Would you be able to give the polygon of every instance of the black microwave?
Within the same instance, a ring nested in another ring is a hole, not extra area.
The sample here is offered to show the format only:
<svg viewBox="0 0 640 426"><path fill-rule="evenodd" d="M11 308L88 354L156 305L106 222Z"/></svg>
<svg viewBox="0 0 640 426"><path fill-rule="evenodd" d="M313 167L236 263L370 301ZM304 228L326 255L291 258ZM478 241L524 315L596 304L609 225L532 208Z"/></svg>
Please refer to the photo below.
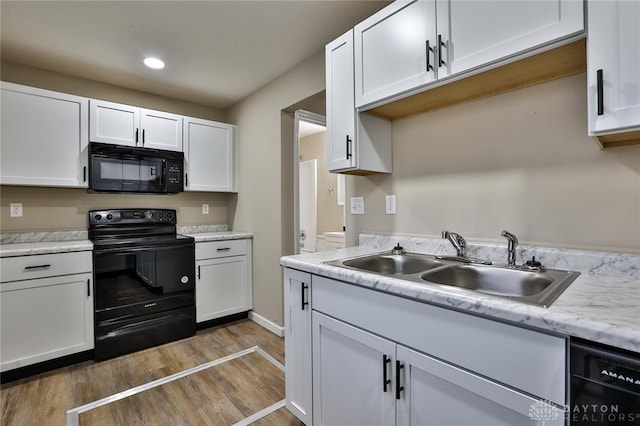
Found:
<svg viewBox="0 0 640 426"><path fill-rule="evenodd" d="M89 190L96 192L164 193L169 194L182 192L184 188L183 178L184 154L180 152L162 150L147 148L142 148L91 142L89 149Z"/></svg>

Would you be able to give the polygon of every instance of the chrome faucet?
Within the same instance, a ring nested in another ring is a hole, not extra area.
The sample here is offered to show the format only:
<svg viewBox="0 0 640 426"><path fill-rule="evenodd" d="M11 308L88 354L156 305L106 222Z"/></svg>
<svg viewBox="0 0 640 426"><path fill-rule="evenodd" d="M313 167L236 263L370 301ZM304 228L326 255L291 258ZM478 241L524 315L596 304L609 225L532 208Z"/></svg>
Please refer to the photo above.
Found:
<svg viewBox="0 0 640 426"><path fill-rule="evenodd" d="M516 248L518 244L518 240L515 235L505 230L501 231L501 236L505 237L508 241L507 245L508 255L507 263L507 267L512 268L516 268Z"/></svg>
<svg viewBox="0 0 640 426"><path fill-rule="evenodd" d="M462 236L457 233L448 231L443 229L442 234L442 239L448 239L453 246L456 250L456 256L462 258L466 258L466 241Z"/></svg>

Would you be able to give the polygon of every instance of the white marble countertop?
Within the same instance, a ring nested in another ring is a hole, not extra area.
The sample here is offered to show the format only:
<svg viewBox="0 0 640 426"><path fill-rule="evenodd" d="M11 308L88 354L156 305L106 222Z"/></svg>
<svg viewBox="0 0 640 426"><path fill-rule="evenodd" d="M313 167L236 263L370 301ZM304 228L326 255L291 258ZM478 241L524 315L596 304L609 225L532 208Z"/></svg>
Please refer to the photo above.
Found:
<svg viewBox="0 0 640 426"><path fill-rule="evenodd" d="M72 241L51 241L25 242L4 244L0 245L0 258L9 257L47 254L85 251L91 251L93 248L93 244L88 240L74 240Z"/></svg>
<svg viewBox="0 0 640 426"><path fill-rule="evenodd" d="M343 281L400 296L453 308L475 314L549 331L590 340L640 353L640 280L634 277L612 277L583 273L570 285L550 307L544 308L521 303L502 298L462 290L457 288L432 284L421 284L386 276L352 270L324 264L324 262L382 252L379 248L359 246L339 250L282 257L280 262L283 266Z"/></svg>
<svg viewBox="0 0 640 426"><path fill-rule="evenodd" d="M248 232L232 231L215 231L213 232L184 233L184 235L190 236L194 238L196 242L219 241L224 240L247 239L253 238L253 234Z"/></svg>

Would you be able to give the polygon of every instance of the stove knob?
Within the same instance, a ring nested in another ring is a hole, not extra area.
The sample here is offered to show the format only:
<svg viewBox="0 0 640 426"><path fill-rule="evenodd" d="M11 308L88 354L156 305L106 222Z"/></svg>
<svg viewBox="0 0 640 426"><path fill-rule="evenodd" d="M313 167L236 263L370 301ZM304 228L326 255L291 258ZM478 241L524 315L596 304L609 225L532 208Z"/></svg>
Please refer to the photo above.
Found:
<svg viewBox="0 0 640 426"><path fill-rule="evenodd" d="M164 213L162 212L158 212L157 217L160 220L162 220L164 216Z"/></svg>
<svg viewBox="0 0 640 426"><path fill-rule="evenodd" d="M168 212L167 215L167 220L172 220L173 218L173 214L172 212Z"/></svg>
<svg viewBox="0 0 640 426"><path fill-rule="evenodd" d="M106 220L110 220L109 221L113 219L113 215L111 214L107 214L106 218L108 219Z"/></svg>
<svg viewBox="0 0 640 426"><path fill-rule="evenodd" d="M100 221L102 219L102 215L100 214L96 214L94 217L94 218L96 221Z"/></svg>

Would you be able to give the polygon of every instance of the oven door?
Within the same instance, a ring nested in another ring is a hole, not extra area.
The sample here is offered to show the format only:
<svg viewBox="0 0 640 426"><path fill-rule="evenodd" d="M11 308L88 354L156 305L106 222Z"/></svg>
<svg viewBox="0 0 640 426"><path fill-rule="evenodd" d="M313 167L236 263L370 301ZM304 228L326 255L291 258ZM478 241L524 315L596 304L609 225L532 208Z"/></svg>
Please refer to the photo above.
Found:
<svg viewBox="0 0 640 426"><path fill-rule="evenodd" d="M95 314L96 326L137 316L146 315L175 309L194 304L195 272L195 251L194 244L175 246L143 247L115 250L94 250L94 258Z"/></svg>
<svg viewBox="0 0 640 426"><path fill-rule="evenodd" d="M93 154L91 161L91 184L90 189L97 191L140 192L162 193L166 191L166 161L161 158L131 156L122 158Z"/></svg>

